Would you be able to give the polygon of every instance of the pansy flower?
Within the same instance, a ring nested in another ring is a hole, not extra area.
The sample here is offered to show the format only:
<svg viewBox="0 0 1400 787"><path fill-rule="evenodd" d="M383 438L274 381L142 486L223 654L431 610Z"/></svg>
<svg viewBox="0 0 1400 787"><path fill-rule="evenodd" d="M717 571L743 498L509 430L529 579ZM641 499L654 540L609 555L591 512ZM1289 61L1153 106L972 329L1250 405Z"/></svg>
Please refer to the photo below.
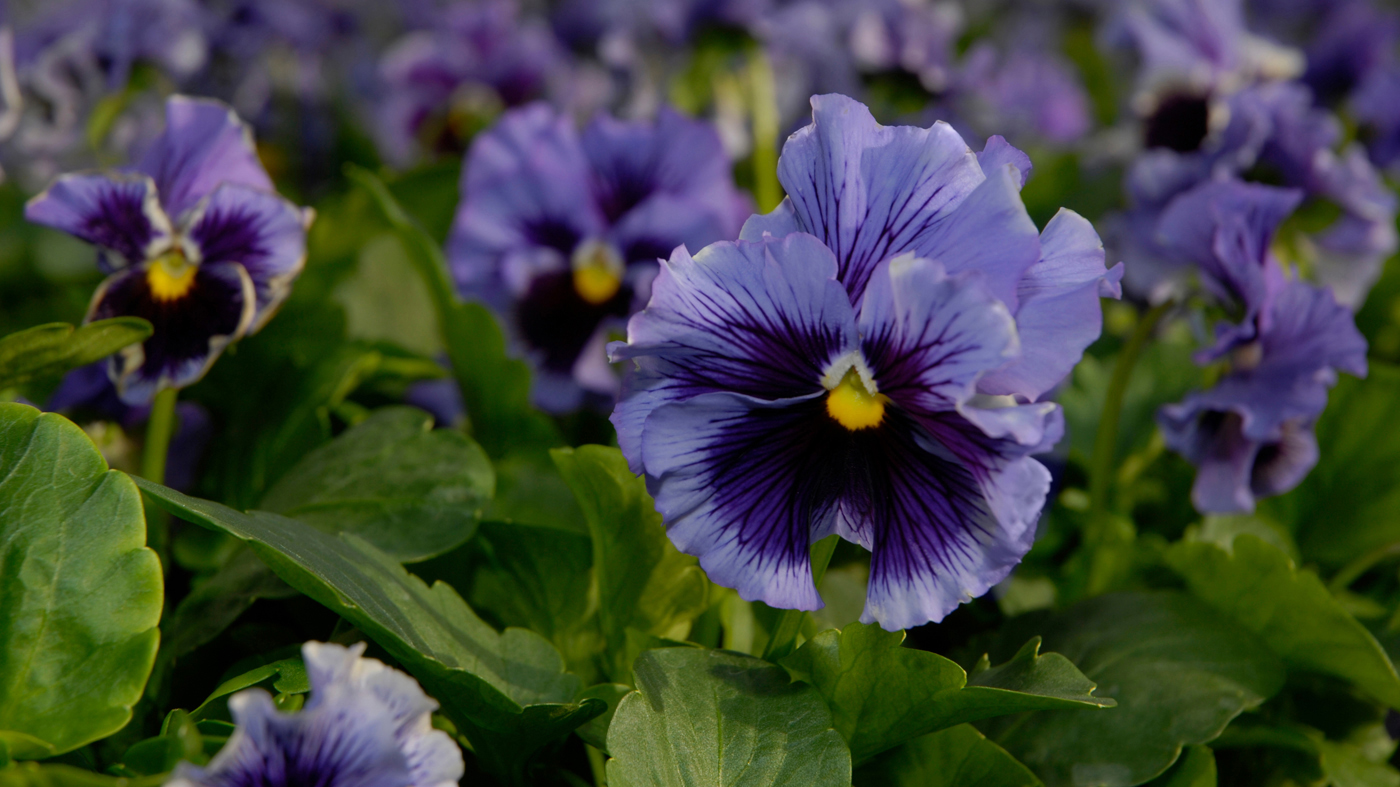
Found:
<svg viewBox="0 0 1400 787"><path fill-rule="evenodd" d="M1348 310L1337 303L1331 291L1288 278L1271 250L1278 225L1295 208L1303 194L1295 190L1226 181L1199 186L1173 200L1162 216L1162 244L1197 265L1206 288L1238 316L1218 324L1213 345L1198 355L1200 363L1224 363L1227 373L1211 390L1191 393L1183 402L1162 408L1159 418L1166 444L1198 466L1192 501L1203 513L1253 511L1255 498L1283 493L1297 485L1317 461L1317 448L1311 425L1326 406L1327 392L1341 370L1362 377L1366 372L1366 346Z"/></svg>
<svg viewBox="0 0 1400 787"><path fill-rule="evenodd" d="M260 329L282 304L305 260L307 229L313 214L280 197L256 156L250 131L227 106L215 101L176 96L166 103L166 128L134 169L66 174L26 204L28 220L62 230L99 247L98 265L109 275L94 295L87 316L88 321L126 315L149 319L155 331L144 343L127 348L110 360L108 369L124 402L141 405L163 388L186 386L198 381L227 344Z"/></svg>
<svg viewBox="0 0 1400 787"><path fill-rule="evenodd" d="M1336 382L1338 370L1363 378L1367 373L1366 342L1355 326L1350 312L1336 302L1330 291L1295 280L1286 283L1270 305L1268 325L1250 342L1234 345L1228 357L1229 371L1211 390L1190 393L1182 403L1165 406L1157 416L1167 446L1198 466L1191 499L1198 510L1209 513L1253 512L1256 498L1281 494L1294 488L1316 464L1319 453L1312 426L1327 404L1327 390Z"/></svg>
<svg viewBox="0 0 1400 787"><path fill-rule="evenodd" d="M461 198L447 252L461 291L496 308L519 349L536 367L535 400L555 412L578 407L587 392L612 397L619 380L608 365L604 348L609 332L622 332L625 318L646 302L659 259L681 244L697 250L710 242L734 236L750 205L733 186L729 160L713 127L663 108L654 123L624 122L600 113L579 134L570 118L540 103L506 113L499 122L474 140L462 175Z"/></svg>
<svg viewBox="0 0 1400 787"><path fill-rule="evenodd" d="M434 29L412 32L391 45L380 60L380 73L386 93L377 112L380 144L388 159L407 164L419 150L460 154L476 120L507 107L519 106L544 96L551 82L567 65L567 53L541 20L520 20L518 5L511 0L490 0L482 3L455 3L437 11Z"/></svg>
<svg viewBox="0 0 1400 787"><path fill-rule="evenodd" d="M1052 447L1064 429L1059 406L1038 399L1064 377L1100 329L1100 295L1116 295L1121 268L1104 270L1102 245L1087 220L1064 210L1039 235L1020 201L1019 189L1030 166L1025 156L996 137L979 158L946 123L928 129L878 126L864 106L841 95L813 97L813 123L788 139L778 170L790 198L774 213L749 219L739 243L716 243L693 256L678 248L656 279L650 304L628 323L628 342L611 345L612 357L631 361L625 391L613 415L623 453L646 480L675 545L699 558L713 580L776 607L806 609L821 607L807 560L810 542L835 532L872 550L871 577L863 620L894 630L936 620L1004 578L1030 547L1049 485L1049 472L1029 455Z"/></svg>
<svg viewBox="0 0 1400 787"><path fill-rule="evenodd" d="M314 785L329 787L454 787L465 771L461 752L447 733L433 728L430 715L438 706L412 678L373 659L363 658L364 643L348 647L309 641L302 650L311 689L310 699L298 713L278 712L270 695L258 688L233 694L228 703L237 730L205 768L181 762L166 783L167 787L228 787Z"/></svg>

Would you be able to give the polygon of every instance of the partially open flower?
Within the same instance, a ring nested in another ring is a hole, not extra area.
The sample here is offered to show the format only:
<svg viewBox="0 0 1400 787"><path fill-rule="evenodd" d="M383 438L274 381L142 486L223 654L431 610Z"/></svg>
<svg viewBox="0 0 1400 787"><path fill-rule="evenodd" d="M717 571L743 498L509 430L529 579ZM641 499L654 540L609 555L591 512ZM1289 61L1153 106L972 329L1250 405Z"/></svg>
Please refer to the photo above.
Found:
<svg viewBox="0 0 1400 787"><path fill-rule="evenodd" d="M126 315L147 318L155 328L151 337L113 357L108 368L123 400L132 405L148 402L160 389L184 387L198 381L227 344L262 328L287 296L305 261L307 229L314 215L279 196L257 158L250 131L227 106L215 101L176 96L166 103L167 127L134 169L66 174L26 204L28 220L60 229L99 247L99 267L111 274L96 291L89 308L88 321Z"/></svg>

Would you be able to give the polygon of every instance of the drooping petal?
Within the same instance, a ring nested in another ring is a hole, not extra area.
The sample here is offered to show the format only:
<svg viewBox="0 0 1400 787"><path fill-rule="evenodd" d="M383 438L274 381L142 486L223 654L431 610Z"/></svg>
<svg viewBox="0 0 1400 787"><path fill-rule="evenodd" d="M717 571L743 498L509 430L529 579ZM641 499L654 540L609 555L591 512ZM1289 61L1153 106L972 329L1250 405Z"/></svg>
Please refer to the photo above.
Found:
<svg viewBox="0 0 1400 787"><path fill-rule="evenodd" d="M831 251L815 238L801 233L754 242L715 243L693 257L683 247L677 248L654 282L649 306L629 320L627 344L615 343L610 348L612 360L644 359L651 372L628 386L612 417L622 443L636 446L641 437L634 431L645 421L644 413L666 401L675 401L710 392L730 391L768 400L805 396L822 390L821 380L828 362L857 345L854 312L844 289L835 279L836 263Z"/></svg>
<svg viewBox="0 0 1400 787"><path fill-rule="evenodd" d="M1233 181L1205 183L1175 198L1162 213L1157 229L1159 243L1186 261L1196 264L1204 275L1204 282L1219 299L1243 305L1250 316L1264 309L1269 295L1266 276L1269 248L1278 225L1296 208L1303 195L1300 191Z"/></svg>
<svg viewBox="0 0 1400 787"><path fill-rule="evenodd" d="M257 307L250 333L260 329L290 292L291 284L300 273L305 262L307 230L312 213L271 192L261 191L237 184L222 184L196 207L187 233L197 252L193 257L205 263L237 263L246 270L254 285Z"/></svg>
<svg viewBox="0 0 1400 787"><path fill-rule="evenodd" d="M642 443L648 487L676 548L697 556L712 581L737 589L742 597L782 608L812 610L822 606L812 578L809 556L810 538L831 518L846 462L842 447L851 433L826 416L820 395L767 401L732 393L711 393L656 408L647 418Z"/></svg>
<svg viewBox="0 0 1400 787"><path fill-rule="evenodd" d="M152 322L153 333L144 343L127 348L112 358L110 369L122 400L131 405L148 403L161 388L185 387L200 379L227 344L243 335L252 322L255 308L254 286L245 269L233 263L206 264L195 267L189 287L176 298L158 298L149 281L151 263L110 276L95 293L87 317L88 321L120 316L137 316Z"/></svg>
<svg viewBox="0 0 1400 787"><path fill-rule="evenodd" d="M914 413L947 412L972 396L980 376L1018 357L1019 349L1015 323L1006 306L983 289L981 276L970 273L950 277L937 262L904 255L877 267L870 279L859 317L863 353L881 393Z"/></svg>
<svg viewBox="0 0 1400 787"><path fill-rule="evenodd" d="M740 240L760 241L765 233L780 238L793 233L804 231L798 222L791 198L785 197L776 209L767 214L754 214L745 221L740 232Z"/></svg>
<svg viewBox="0 0 1400 787"><path fill-rule="evenodd" d="M1018 287L1020 307L1016 314L1016 324L1021 342L1021 356L1003 369L992 371L979 381L979 391L998 395L1015 395L1034 402L1065 378L1082 357L1084 349L1099 337L1102 325L1101 297L1121 298L1122 262L1105 271L1103 243L1091 224L1076 213L1062 208L1045 228L1040 237L1041 257L1026 273Z"/></svg>
<svg viewBox="0 0 1400 787"><path fill-rule="evenodd" d="M257 156L250 129L230 107L218 101L174 95L166 103L166 129L150 146L138 165L139 170L151 176L157 185L161 202L168 214L177 221L220 184L237 184L268 192L276 190Z"/></svg>
<svg viewBox="0 0 1400 787"><path fill-rule="evenodd" d="M25 210L26 220L67 232L102 249L104 267L108 272L140 263L159 254L171 245L172 225L159 204L155 183L145 175L118 173L79 173L61 176L46 190L28 201Z"/></svg>
<svg viewBox="0 0 1400 787"><path fill-rule="evenodd" d="M857 301L876 265L900 253L925 250L924 238L985 180L975 155L952 128L941 121L928 128L879 126L864 105L842 95L813 96L813 123L790 136L779 160L779 177L801 229L820 238L837 254L840 278ZM993 245L999 240L990 236L984 240Z"/></svg>
<svg viewBox="0 0 1400 787"><path fill-rule="evenodd" d="M852 484L841 500L839 534L872 550L871 573L863 619L892 631L941 620L960 604L981 595L1008 574L1030 548L1037 520L1050 486L1049 471L1014 446L1009 454L999 453L1005 442L984 437L978 428L953 416L940 419L937 436L896 412L888 429L870 430L871 445L864 448L860 483Z"/></svg>
<svg viewBox="0 0 1400 787"><path fill-rule="evenodd" d="M552 250L564 268L578 242L603 236L606 221L592 194L592 175L571 119L540 103L507 112L495 126L474 139L463 172L460 200L447 250L456 280L467 293L490 301L494 290L501 288L501 262L506 255L529 249Z"/></svg>
<svg viewBox="0 0 1400 787"><path fill-rule="evenodd" d="M1289 420L1314 420L1326 406L1328 389L1335 383L1337 370L1362 378L1367 374L1366 342L1356 328L1349 310L1336 303L1329 292L1297 281L1288 283L1277 298L1273 311L1273 325L1259 340L1259 362L1253 368L1239 369L1223 378L1214 388L1194 395L1202 408L1221 411L1231 410L1242 414L1244 434L1257 441L1278 439L1280 426Z"/></svg>

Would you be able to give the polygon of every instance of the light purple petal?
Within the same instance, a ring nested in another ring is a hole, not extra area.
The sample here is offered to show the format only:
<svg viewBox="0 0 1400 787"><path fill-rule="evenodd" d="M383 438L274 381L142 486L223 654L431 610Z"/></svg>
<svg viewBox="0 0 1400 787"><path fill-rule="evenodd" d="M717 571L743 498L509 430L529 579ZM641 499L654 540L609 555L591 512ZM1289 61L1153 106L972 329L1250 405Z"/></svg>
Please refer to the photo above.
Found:
<svg viewBox="0 0 1400 787"><path fill-rule="evenodd" d="M1120 297L1123 262L1105 271L1103 245L1091 224L1076 213L1062 208L1040 234L1041 259L1026 272L1018 287L1020 306L1015 318L1021 342L1021 356L1006 367L989 373L979 381L979 390L990 394L1018 396L1033 402L1064 379L1082 357L1084 349L1100 336L1102 321L1101 297Z"/></svg>
<svg viewBox="0 0 1400 787"><path fill-rule="evenodd" d="M171 217L178 220L221 183L238 184L269 192L276 190L258 158L250 129L238 117L231 107L215 100L173 95L166 103L166 129L151 145L138 165L138 169L154 178L162 205Z"/></svg>
<svg viewBox="0 0 1400 787"><path fill-rule="evenodd" d="M78 173L61 176L46 190L28 201L24 212L27 220L69 233L101 248L116 258L104 255L108 271L138 264L159 254L170 247L172 234L170 222L159 203L154 182L144 175L120 173Z"/></svg>
<svg viewBox="0 0 1400 787"><path fill-rule="evenodd" d="M757 214L750 216L741 229L739 239L754 241L761 240L765 233L780 238L793 233L803 231L799 225L792 204L791 198L784 198L777 208L767 214Z"/></svg>
<svg viewBox="0 0 1400 787"><path fill-rule="evenodd" d="M1024 187L1032 172L1033 167L1029 156L1009 143L1001 135L994 135L988 138L983 150L977 154L979 164L984 172L998 171L1008 165L1014 166L1019 174L1019 187Z"/></svg>
<svg viewBox="0 0 1400 787"><path fill-rule="evenodd" d="M757 242L715 243L693 257L678 247L655 280L648 308L630 318L627 344L614 343L610 349L612 360L646 358L651 368L648 380L665 381L666 398L675 400L715 391L731 391L766 399L782 399L820 392L826 365L841 353L854 348L857 340L853 311L844 289L834 278L836 266L830 251L811 235L795 234L782 239L772 238ZM635 408L649 409L659 404L634 383L628 385L613 417L622 435L641 421ZM624 443L632 442L631 436L619 438Z"/></svg>
<svg viewBox="0 0 1400 787"><path fill-rule="evenodd" d="M306 256L306 238L311 212L303 210L276 194L236 184L222 184L195 208L188 236L198 250L197 258L206 263L235 262L246 269L254 285L257 302L257 313L249 332L257 332L289 294L292 283L302 270Z"/></svg>
<svg viewBox="0 0 1400 787"><path fill-rule="evenodd" d="M642 438L648 484L675 547L697 557L712 581L737 590L743 598L781 608L813 610L823 606L812 580L809 551L812 534L833 511L835 490L825 484L833 469L812 466L826 454L822 426L841 431L825 414L819 392L803 398L766 401L731 393L711 393L659 407L648 416Z"/></svg>
<svg viewBox="0 0 1400 787"><path fill-rule="evenodd" d="M881 393L914 413L949 412L974 394L978 377L1016 358L1019 350L1014 322L1005 305L985 291L977 274L947 275L937 262L906 256L881 264L871 276L859 317L864 355Z"/></svg>
<svg viewBox="0 0 1400 787"><path fill-rule="evenodd" d="M925 249L938 247L925 240L985 178L973 152L949 125L939 122L928 128L879 126L864 105L842 95L813 96L813 123L790 136L779 160L779 179L787 192L800 228L822 239L835 253L839 262L839 277L857 302L876 264L910 250L929 256ZM997 237L986 237L988 245L1000 242Z"/></svg>
<svg viewBox="0 0 1400 787"><path fill-rule="evenodd" d="M925 432L914 441L896 431L886 443L883 457L889 466L872 468L869 498L848 497L842 501L840 522L843 536L872 549L871 574L862 622L876 622L890 631L940 621L960 604L981 595L1004 578L1029 549L1034 538L1036 522L1049 489L1050 473L1033 459L984 453L975 464L962 459L953 446ZM945 429L944 438L958 430Z"/></svg>

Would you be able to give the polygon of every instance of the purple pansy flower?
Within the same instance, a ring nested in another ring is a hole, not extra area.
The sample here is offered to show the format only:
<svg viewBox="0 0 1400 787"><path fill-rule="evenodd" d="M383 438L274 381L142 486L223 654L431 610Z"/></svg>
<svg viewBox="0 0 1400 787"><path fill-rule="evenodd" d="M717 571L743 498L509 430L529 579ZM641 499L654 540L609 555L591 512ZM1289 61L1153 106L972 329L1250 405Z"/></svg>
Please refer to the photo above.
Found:
<svg viewBox="0 0 1400 787"><path fill-rule="evenodd" d="M1212 390L1193 393L1182 403L1165 407L1158 416L1167 444L1199 467L1192 500L1202 512L1253 511L1254 498L1287 492L1302 479L1318 459L1311 425L1326 405L1326 389L1335 382L1337 369L1361 376L1366 374L1365 342L1355 327L1350 313L1336 302L1330 290L1288 279L1270 250L1278 225L1296 206L1303 195L1297 190L1228 181L1204 184L1176 198L1163 213L1160 229L1162 244L1197 265L1207 290L1240 315L1237 321L1218 324L1214 344L1197 357L1202 364L1224 360L1230 370Z"/></svg>
<svg viewBox="0 0 1400 787"><path fill-rule="evenodd" d="M1254 340L1230 347L1230 371L1211 390L1192 393L1181 403L1164 407L1158 416L1166 444L1198 467L1191 498L1199 511L1211 513L1252 512L1256 498L1281 494L1295 487L1314 466L1319 455L1312 425L1327 403L1327 390L1335 383L1338 370L1363 378L1366 374L1366 344L1347 309L1337 304L1330 291L1294 280L1285 283L1271 304L1266 328L1261 326Z"/></svg>
<svg viewBox="0 0 1400 787"><path fill-rule="evenodd" d="M258 688L238 692L229 699L229 709L238 728L205 768L181 762L166 783L167 787L249 787L253 785L322 785L330 787L454 787L465 771L461 752L448 734L432 727L431 714L438 706L411 677L374 659L363 658L364 643L349 647L308 641L302 649L311 688L310 698L299 713L280 713L267 693Z"/></svg>
<svg viewBox="0 0 1400 787"><path fill-rule="evenodd" d="M863 106L846 96L813 97L813 123L788 139L778 169L789 198L775 213L750 218L738 243L716 243L693 256L679 248L662 268L647 308L629 321L627 342L610 346L613 357L633 362L614 416L620 445L634 471L644 473L673 543L698 557L713 580L776 607L820 608L807 557L810 542L835 532L872 550L871 578L863 620L894 630L936 620L1004 578L1030 547L1051 476L1030 454L1046 450L1062 436L1062 414L1055 404L1037 400L1066 374L1100 330L1099 296L1116 295L1121 266L1106 272L1099 238L1085 219L1064 210L1038 235L1018 195L1030 164L1024 154L995 137L979 157L946 123L928 129L879 126Z"/></svg>
<svg viewBox="0 0 1400 787"><path fill-rule="evenodd" d="M713 127L663 108L654 123L624 122L599 113L580 134L570 118L541 103L506 113L495 126L474 139L464 171L459 205L447 253L461 290L497 309L519 348L536 366L535 400L546 409L561 411L579 407L587 391L612 397L619 385L607 362L604 346L610 331L621 331L625 319L646 302L658 260L680 244L696 249L716 240L733 237L750 204L733 186L729 162Z"/></svg>
<svg viewBox="0 0 1400 787"><path fill-rule="evenodd" d="M460 154L467 129L455 127L463 122L459 115L478 115L520 105L544 97L550 82L567 63L567 54L542 20L521 20L514 0L490 0L480 3L456 3L441 10L433 28L412 33L392 45L381 58L380 69L386 93L378 114L381 146L390 160L406 164L420 146Z"/></svg>
<svg viewBox="0 0 1400 787"><path fill-rule="evenodd" d="M188 386L199 379L227 344L262 328L286 297L305 260L306 231L313 214L278 196L257 157L249 130L226 105L213 101L177 96L166 102L167 127L134 169L64 175L25 206L28 220L62 230L99 247L99 266L110 274L94 295L86 319L93 320L129 314L150 320L156 331L145 341L111 358L108 369L123 401L133 405L148 402L160 388Z"/></svg>

